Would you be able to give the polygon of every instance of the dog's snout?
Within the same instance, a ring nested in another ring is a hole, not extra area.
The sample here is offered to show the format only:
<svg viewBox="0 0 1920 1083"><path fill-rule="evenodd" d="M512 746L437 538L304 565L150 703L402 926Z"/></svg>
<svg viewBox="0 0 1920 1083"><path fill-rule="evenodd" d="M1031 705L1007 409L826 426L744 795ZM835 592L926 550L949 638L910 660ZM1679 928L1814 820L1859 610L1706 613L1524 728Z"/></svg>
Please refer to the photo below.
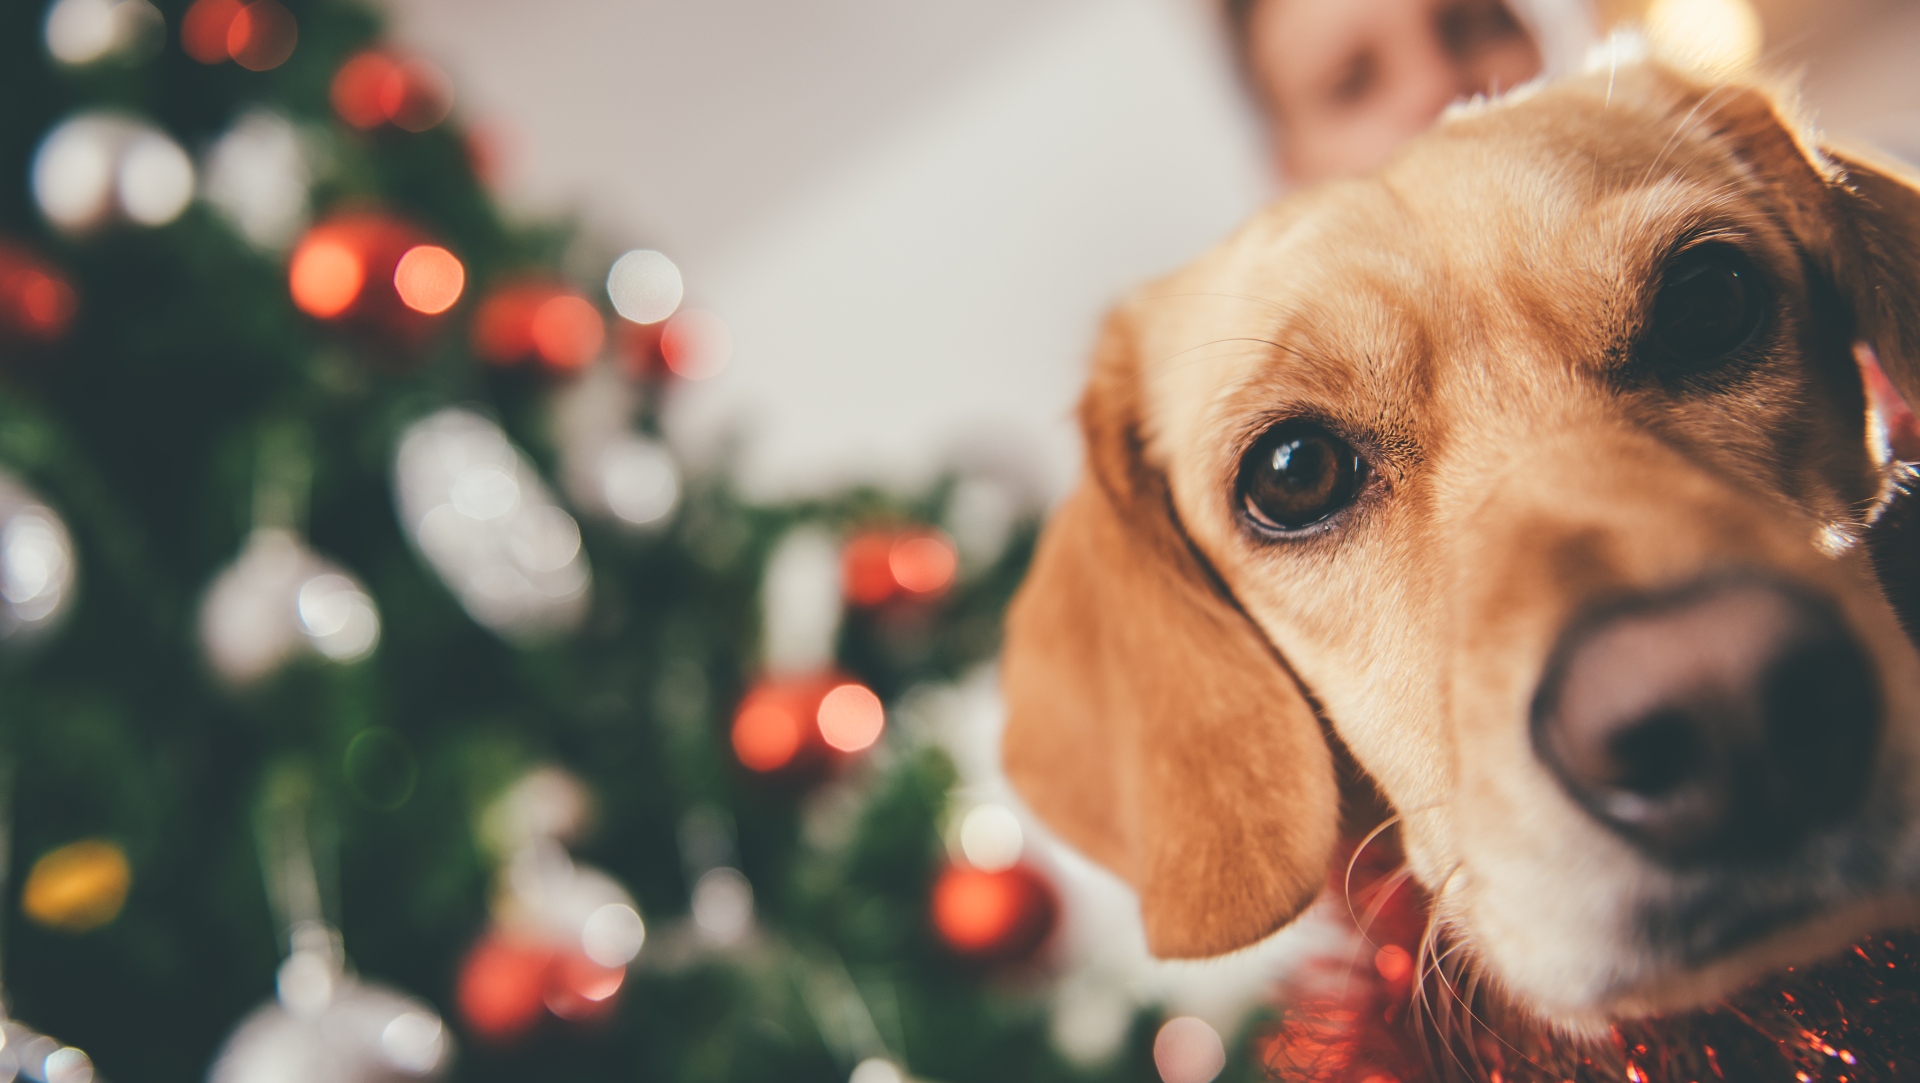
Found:
<svg viewBox="0 0 1920 1083"><path fill-rule="evenodd" d="M1812 832L1836 824L1853 811L1866 787L1880 723L1878 684L1867 656L1833 604L1798 588L1754 577L1700 583L1683 590L1613 603L1574 621L1562 637L1533 701L1532 732L1536 754L1580 805L1650 856L1672 864L1761 858L1785 852Z"/></svg>

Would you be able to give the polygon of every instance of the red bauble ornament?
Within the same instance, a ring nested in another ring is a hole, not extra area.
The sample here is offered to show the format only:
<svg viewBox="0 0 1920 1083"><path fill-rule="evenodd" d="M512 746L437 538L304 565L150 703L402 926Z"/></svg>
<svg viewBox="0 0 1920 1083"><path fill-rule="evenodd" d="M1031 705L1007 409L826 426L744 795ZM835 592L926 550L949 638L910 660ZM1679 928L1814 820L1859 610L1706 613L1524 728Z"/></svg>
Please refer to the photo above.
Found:
<svg viewBox="0 0 1920 1083"><path fill-rule="evenodd" d="M478 1036L491 1041L509 1041L529 1033L542 1019L547 972L556 953L550 946L489 934L474 945L462 965L456 985L456 1005L468 1029Z"/></svg>
<svg viewBox="0 0 1920 1083"><path fill-rule="evenodd" d="M399 347L416 347L438 323L437 317L453 305L464 290L464 267L452 253L432 243L418 230L395 217L375 212L353 212L336 215L310 228L295 247L289 262L289 289L296 307L311 317L363 332Z"/></svg>
<svg viewBox="0 0 1920 1083"><path fill-rule="evenodd" d="M76 293L61 273L26 249L0 242L0 349L8 353L54 343L65 335L78 308Z"/></svg>
<svg viewBox="0 0 1920 1083"><path fill-rule="evenodd" d="M830 764L836 756L861 753L877 741L884 729L884 708L876 695L862 684L840 675L828 673L795 678L768 678L753 686L735 713L731 739L736 756L743 766L762 774L799 771Z"/></svg>
<svg viewBox="0 0 1920 1083"><path fill-rule="evenodd" d="M276 0L196 0L184 14L181 24L181 44L190 57L204 64L219 64L231 60L250 70L263 71L279 66L291 56L298 39L297 23L291 12Z"/></svg>
<svg viewBox="0 0 1920 1083"><path fill-rule="evenodd" d="M603 967L578 950L564 949L542 941L493 931L483 936L468 953L458 976L455 997L460 1016L470 1031L487 1042L509 1043L525 1037L553 1016L573 1023L593 1023L608 1017L617 1005L626 974L625 967Z"/></svg>
<svg viewBox="0 0 1920 1083"><path fill-rule="evenodd" d="M605 341L605 321L598 309L586 298L558 283L542 280L524 280L497 287L483 300L475 317L472 334L474 351L480 358L506 366L535 360L552 370L568 373L582 369L598 355Z"/></svg>
<svg viewBox="0 0 1920 1083"><path fill-rule="evenodd" d="M411 132L422 132L439 124L450 113L453 96L451 83L439 69L423 59L377 50L366 50L348 59L336 73L330 87L330 101L340 118L355 129L370 130L389 125Z"/></svg>
<svg viewBox="0 0 1920 1083"><path fill-rule="evenodd" d="M942 942L957 955L980 960L1008 961L1028 958L1046 941L1057 923L1059 907L1056 891L1038 872L1023 863L992 872L961 863L950 864L942 871L931 893L931 921Z"/></svg>
<svg viewBox="0 0 1920 1083"><path fill-rule="evenodd" d="M950 588L958 567L957 552L951 540L941 531L925 528L903 530L869 529L856 534L846 542L842 554L844 591L850 604L871 608L898 599L926 601L938 598Z"/></svg>

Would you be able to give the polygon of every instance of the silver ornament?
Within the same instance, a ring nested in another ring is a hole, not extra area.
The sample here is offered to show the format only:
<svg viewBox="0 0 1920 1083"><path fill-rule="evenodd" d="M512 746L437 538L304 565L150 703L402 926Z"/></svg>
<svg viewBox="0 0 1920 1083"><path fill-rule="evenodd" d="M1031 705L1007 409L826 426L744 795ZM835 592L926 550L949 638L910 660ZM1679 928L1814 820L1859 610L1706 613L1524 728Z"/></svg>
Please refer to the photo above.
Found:
<svg viewBox="0 0 1920 1083"><path fill-rule="evenodd" d="M69 610L74 591L76 564L71 537L59 515L36 494L4 471L0 471L0 645L13 646L37 640L57 628Z"/></svg>
<svg viewBox="0 0 1920 1083"><path fill-rule="evenodd" d="M32 160L31 183L36 204L54 227L70 233L84 232L118 219L145 226L161 226L178 217L192 199L195 185L194 165L177 143L150 123L112 112L82 113L58 125L43 139Z"/></svg>
<svg viewBox="0 0 1920 1083"><path fill-rule="evenodd" d="M254 531L239 556L209 586L200 610L201 643L212 669L231 686L246 686L266 677L303 651L341 664L357 661L371 654L379 640L381 625L377 609L360 582L344 569L309 550L293 531L265 526Z"/></svg>
<svg viewBox="0 0 1920 1083"><path fill-rule="evenodd" d="M310 924L294 931L295 948L277 973L277 996L245 1017L229 1036L208 1073L208 1083L416 1083L443 1075L451 1059L451 1040L439 1016L429 1004L382 985L361 980L346 971L336 933Z"/></svg>
<svg viewBox="0 0 1920 1083"><path fill-rule="evenodd" d="M513 446L496 424L469 410L449 407L411 425L403 435L395 461L395 503L404 528L423 555L473 618L498 634L518 636L571 630L585 617L591 574L575 520L559 507L527 458Z"/></svg>

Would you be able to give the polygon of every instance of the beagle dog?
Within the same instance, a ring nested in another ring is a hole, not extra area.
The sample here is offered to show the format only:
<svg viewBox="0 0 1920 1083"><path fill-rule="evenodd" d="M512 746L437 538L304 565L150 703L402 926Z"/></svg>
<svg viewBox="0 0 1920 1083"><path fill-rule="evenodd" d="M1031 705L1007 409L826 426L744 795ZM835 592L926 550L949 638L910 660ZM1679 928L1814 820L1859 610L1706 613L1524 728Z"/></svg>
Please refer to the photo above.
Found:
<svg viewBox="0 0 1920 1083"><path fill-rule="evenodd" d="M1766 979L1845 953L1867 933L1920 923L1920 653L1903 630L1895 582L1875 568L1872 534L1899 493L1900 469L1876 439L1855 350L1870 350L1907 401L1920 403L1920 187L1898 166L1819 145L1776 95L1639 63L1457 109L1374 176L1310 189L1273 205L1200 261L1133 296L1106 320L1081 406L1087 476L1049 521L1006 626L1004 767L1030 806L1066 840L1134 885L1150 946L1161 957L1217 956L1255 942L1290 922L1321 891L1341 827L1337 762L1348 754L1395 815L1410 873L1431 896L1433 922L1515 1014L1575 1043L1715 1007Z"/></svg>

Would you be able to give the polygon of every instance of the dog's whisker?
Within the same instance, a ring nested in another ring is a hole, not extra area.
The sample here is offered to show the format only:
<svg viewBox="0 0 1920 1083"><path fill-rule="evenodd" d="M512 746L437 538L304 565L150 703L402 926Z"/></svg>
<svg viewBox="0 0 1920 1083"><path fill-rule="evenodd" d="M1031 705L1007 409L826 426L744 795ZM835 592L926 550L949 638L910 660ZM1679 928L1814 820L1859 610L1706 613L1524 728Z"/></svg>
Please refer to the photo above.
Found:
<svg viewBox="0 0 1920 1083"><path fill-rule="evenodd" d="M1393 813L1363 837L1348 860L1343 879L1342 891L1348 906L1349 917L1354 919L1358 925L1358 919L1353 910L1352 880L1355 867L1366 848L1388 830L1399 823L1401 818L1400 814Z"/></svg>

